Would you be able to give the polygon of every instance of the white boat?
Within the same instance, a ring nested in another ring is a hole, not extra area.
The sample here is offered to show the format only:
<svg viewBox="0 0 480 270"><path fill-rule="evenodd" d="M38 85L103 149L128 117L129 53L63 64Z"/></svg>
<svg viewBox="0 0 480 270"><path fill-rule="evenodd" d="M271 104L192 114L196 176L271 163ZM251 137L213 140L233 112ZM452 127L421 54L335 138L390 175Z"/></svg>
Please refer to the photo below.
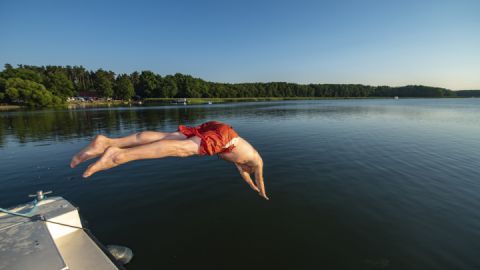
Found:
<svg viewBox="0 0 480 270"><path fill-rule="evenodd" d="M125 269L121 262L128 263L133 255L130 249L118 246L104 247L82 224L78 209L62 197L52 197L46 198L42 191L38 191L33 202L6 209L0 208L0 269L11 270L17 269L22 270L58 270L82 270L87 269L110 270Z"/></svg>

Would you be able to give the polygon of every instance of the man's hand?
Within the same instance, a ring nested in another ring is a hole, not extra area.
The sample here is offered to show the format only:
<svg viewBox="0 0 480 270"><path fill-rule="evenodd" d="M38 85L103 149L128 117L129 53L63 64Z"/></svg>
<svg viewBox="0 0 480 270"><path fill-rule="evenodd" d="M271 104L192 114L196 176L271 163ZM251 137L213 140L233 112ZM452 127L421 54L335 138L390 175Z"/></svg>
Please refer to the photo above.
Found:
<svg viewBox="0 0 480 270"><path fill-rule="evenodd" d="M267 200L269 200L270 199L266 196L265 191L263 185L263 175L260 183L258 176L257 178L257 170L255 170L247 166L243 166L236 163L235 164L240 174L245 181L254 191L258 192L259 195ZM254 183L249 174L253 172L255 172L255 175L257 184ZM263 186L263 190L262 192L262 188Z"/></svg>
<svg viewBox="0 0 480 270"><path fill-rule="evenodd" d="M251 188L257 192L261 192L260 191L256 185L254 183L250 176L249 172L243 168L242 167L242 166L236 163L235 164L240 174L244 180Z"/></svg>
<svg viewBox="0 0 480 270"><path fill-rule="evenodd" d="M255 175L255 180L257 188L258 186L259 191L259 195L264 198L264 199L269 200L269 199L266 194L264 185L263 176L263 162L260 157L260 160L254 171Z"/></svg>
<svg viewBox="0 0 480 270"><path fill-rule="evenodd" d="M260 196L267 200L269 200L269 196L268 198L266 194L265 193L265 192L258 191L260 192L258 193L259 195Z"/></svg>

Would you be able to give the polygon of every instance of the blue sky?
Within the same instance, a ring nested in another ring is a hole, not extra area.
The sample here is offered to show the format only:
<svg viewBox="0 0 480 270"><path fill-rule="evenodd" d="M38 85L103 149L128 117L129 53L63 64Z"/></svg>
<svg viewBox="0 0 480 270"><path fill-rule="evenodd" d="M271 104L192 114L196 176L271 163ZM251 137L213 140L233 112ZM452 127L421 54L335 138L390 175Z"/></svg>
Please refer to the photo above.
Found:
<svg viewBox="0 0 480 270"><path fill-rule="evenodd" d="M226 1L48 1L1 0L0 5L0 63L43 65L82 65L89 69L105 68L118 73L129 73L135 70L151 70L164 75L179 72L217 82L253 82L284 81L302 83L358 83L376 85L391 85L422 84L457 89L480 89L480 1L391 1L385 0L367 1Z"/></svg>

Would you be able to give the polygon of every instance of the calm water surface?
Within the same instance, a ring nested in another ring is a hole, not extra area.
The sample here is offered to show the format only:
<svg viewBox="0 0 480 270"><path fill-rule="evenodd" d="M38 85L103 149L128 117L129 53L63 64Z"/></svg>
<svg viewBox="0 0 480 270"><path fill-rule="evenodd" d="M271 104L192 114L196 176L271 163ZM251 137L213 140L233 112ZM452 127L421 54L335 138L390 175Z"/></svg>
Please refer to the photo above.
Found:
<svg viewBox="0 0 480 270"><path fill-rule="evenodd" d="M480 269L480 99L403 99L399 100L340 100L251 103L220 105L143 107L0 112L0 206L11 206L28 200L26 195L39 189L50 190L77 205L92 231L104 244L122 244L132 248L135 256L128 269L306 269ZM72 170L68 166L71 157L97 133L120 136L143 130L175 130L178 124L194 125L209 120L219 120L229 123L259 150L264 159L266 185L271 201L263 201L241 180L234 166L215 157L172 158L134 162L95 175L88 180L82 180L81 174L88 164Z"/></svg>

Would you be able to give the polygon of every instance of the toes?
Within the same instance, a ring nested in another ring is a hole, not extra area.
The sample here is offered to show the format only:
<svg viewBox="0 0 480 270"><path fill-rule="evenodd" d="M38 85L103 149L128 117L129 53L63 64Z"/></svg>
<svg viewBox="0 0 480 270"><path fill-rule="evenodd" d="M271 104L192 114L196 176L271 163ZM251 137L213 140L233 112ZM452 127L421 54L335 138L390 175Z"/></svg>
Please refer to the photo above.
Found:
<svg viewBox="0 0 480 270"><path fill-rule="evenodd" d="M72 159L70 165L71 168L74 168L81 162L78 156L79 155L75 155Z"/></svg>
<svg viewBox="0 0 480 270"><path fill-rule="evenodd" d="M96 172L98 171L98 164L97 166L98 161L94 163L89 165L83 174L83 177L86 178L87 178L92 175Z"/></svg>
<svg viewBox="0 0 480 270"><path fill-rule="evenodd" d="M79 153L73 157L71 163L70 162L70 167L73 168L77 166L79 164L88 159L88 155L84 152L80 152L82 153Z"/></svg>
<svg viewBox="0 0 480 270"><path fill-rule="evenodd" d="M83 162L94 158L99 155L92 153L92 151L90 150L85 150L73 157L71 162L70 164L71 168L73 168Z"/></svg>

